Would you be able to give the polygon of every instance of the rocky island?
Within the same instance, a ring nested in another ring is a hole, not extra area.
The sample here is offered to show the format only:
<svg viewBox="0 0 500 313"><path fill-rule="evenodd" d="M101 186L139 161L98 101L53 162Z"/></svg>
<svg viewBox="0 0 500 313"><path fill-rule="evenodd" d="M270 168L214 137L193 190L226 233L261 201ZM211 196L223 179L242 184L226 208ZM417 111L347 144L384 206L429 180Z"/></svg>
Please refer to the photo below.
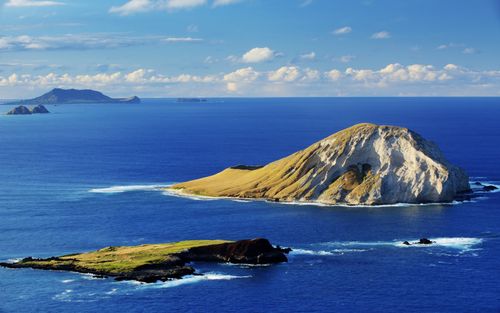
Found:
<svg viewBox="0 0 500 313"><path fill-rule="evenodd" d="M25 106L21 105L21 106L16 107L6 113L6 115L31 115L32 113L30 109Z"/></svg>
<svg viewBox="0 0 500 313"><path fill-rule="evenodd" d="M313 202L326 204L369 205L378 205L402 203L431 203L450 202L470 191L468 175L461 169L449 163L436 145L407 128L364 123L347 128L289 156L261 167L257 166L242 166L232 167L212 176L173 185L166 189L180 194L216 197L248 198L290 202Z"/></svg>
<svg viewBox="0 0 500 313"><path fill-rule="evenodd" d="M142 101L137 96L126 98L111 98L98 91L92 90L64 89L56 88L43 95L34 99L17 101L17 102L6 103L6 105L24 105L28 104L37 105L83 103L139 103Z"/></svg>
<svg viewBox="0 0 500 313"><path fill-rule="evenodd" d="M218 262L242 264L269 264L287 262L286 255L292 250L272 246L267 239L259 238L258 239L234 241L214 240L200 240L158 244L147 244L138 246L110 247L91 252L40 259L29 257L14 263L0 263L0 266L10 268L29 268L45 270L58 270L92 274L112 277L118 280L134 280L148 283L182 278L187 275L195 274L195 269L187 263L198 261L207 262Z"/></svg>

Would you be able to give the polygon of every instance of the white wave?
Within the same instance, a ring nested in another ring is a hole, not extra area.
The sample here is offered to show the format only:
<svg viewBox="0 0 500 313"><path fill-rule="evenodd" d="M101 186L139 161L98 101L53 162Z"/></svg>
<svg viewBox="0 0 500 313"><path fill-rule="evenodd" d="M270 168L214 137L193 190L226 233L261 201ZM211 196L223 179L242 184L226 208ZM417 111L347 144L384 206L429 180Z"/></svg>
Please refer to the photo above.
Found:
<svg viewBox="0 0 500 313"><path fill-rule="evenodd" d="M21 258L13 258L5 260L6 263L16 263L21 261L23 259Z"/></svg>
<svg viewBox="0 0 500 313"><path fill-rule="evenodd" d="M114 288L109 291L104 293L107 295L111 295L116 294L118 290L117 288Z"/></svg>
<svg viewBox="0 0 500 313"><path fill-rule="evenodd" d="M433 243L428 245L416 244L419 240L418 239L406 240L382 241L376 241L368 242L358 241L336 242L332 242L322 243L321 245L329 246L334 247L363 247L390 246L402 248L409 248L413 247L422 248L428 248L439 247L455 249L466 250L470 250L472 246L479 245L484 241L480 238L462 237L439 237L437 238L429 238ZM404 245L403 242L408 241L412 245Z"/></svg>
<svg viewBox="0 0 500 313"><path fill-rule="evenodd" d="M330 256L335 255L335 253L328 251L323 250L317 251L305 249L293 249L290 253L290 255L309 255L326 256Z"/></svg>
<svg viewBox="0 0 500 313"><path fill-rule="evenodd" d="M333 252L342 254L346 253L350 253L361 252L369 251L369 249L334 249Z"/></svg>
<svg viewBox="0 0 500 313"><path fill-rule="evenodd" d="M68 279L60 281L65 284L71 283L75 281L74 279Z"/></svg>
<svg viewBox="0 0 500 313"><path fill-rule="evenodd" d="M80 273L81 277L86 280L97 280L104 279L100 276L97 276L93 274L87 273Z"/></svg>
<svg viewBox="0 0 500 313"><path fill-rule="evenodd" d="M161 190L163 191L163 195L176 197L185 198L186 198L197 201L207 201L224 200L222 199L230 200L234 200L234 198L220 197L213 197L207 196L193 195L185 193L179 190L167 189L169 190Z"/></svg>
<svg viewBox="0 0 500 313"><path fill-rule="evenodd" d="M220 265L226 266L239 267L243 268L258 267L268 267L272 265L273 264L259 264L241 263L231 263L227 262L225 263L221 263Z"/></svg>
<svg viewBox="0 0 500 313"><path fill-rule="evenodd" d="M239 279L251 278L253 276L239 276L231 275L216 273L206 273L202 275L192 275L186 276L181 279L172 280L164 282L160 282L149 284L134 282L130 282L133 284L138 285L142 288L168 288L177 287L183 285L197 283L205 281L217 281L221 280L226 281L230 280Z"/></svg>
<svg viewBox="0 0 500 313"><path fill-rule="evenodd" d="M67 289L62 292L58 294L56 294L53 298L53 300L61 301L66 302L71 302L71 298L73 291L74 290L68 289Z"/></svg>
<svg viewBox="0 0 500 313"><path fill-rule="evenodd" d="M111 193L109 194L118 193L130 192L139 191L160 191L164 188L165 188L171 185L161 185L155 184L157 185L134 185L114 186L102 188L94 188L89 190L88 192L93 193Z"/></svg>

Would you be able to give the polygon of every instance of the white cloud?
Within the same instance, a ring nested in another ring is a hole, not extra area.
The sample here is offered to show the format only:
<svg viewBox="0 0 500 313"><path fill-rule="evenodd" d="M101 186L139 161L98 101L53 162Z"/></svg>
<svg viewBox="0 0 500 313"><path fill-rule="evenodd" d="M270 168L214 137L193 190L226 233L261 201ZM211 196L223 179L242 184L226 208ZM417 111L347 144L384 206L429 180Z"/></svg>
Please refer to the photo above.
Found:
<svg viewBox="0 0 500 313"><path fill-rule="evenodd" d="M204 41L203 39L190 37L170 37L164 38L160 36L144 36L132 37L119 34L114 34L79 34L75 35L71 34L59 36L41 36L37 37L24 35L18 36L8 36L4 37L0 36L0 51L44 50L71 50L94 49L109 49L132 46L152 44L158 44L159 42L172 43L199 43Z"/></svg>
<svg viewBox="0 0 500 313"><path fill-rule="evenodd" d="M182 42L203 42L203 39L199 38L185 37L169 37L164 40L167 42L173 43Z"/></svg>
<svg viewBox="0 0 500 313"><path fill-rule="evenodd" d="M342 73L340 71L336 69L333 69L326 73L325 73L327 78L333 81L337 81L342 77Z"/></svg>
<svg viewBox="0 0 500 313"><path fill-rule="evenodd" d="M187 9L192 8L206 4L208 2L205 0L167 0L165 4L166 8L171 9Z"/></svg>
<svg viewBox="0 0 500 313"><path fill-rule="evenodd" d="M230 82L226 84L226 87L227 91L233 93L238 91L238 86L237 84L233 82Z"/></svg>
<svg viewBox="0 0 500 313"><path fill-rule="evenodd" d="M302 1L299 6L300 7L306 7L313 3L313 0L302 0Z"/></svg>
<svg viewBox="0 0 500 313"><path fill-rule="evenodd" d="M300 59L305 60L315 60L316 58L316 53L312 51L313 52L307 53L300 55Z"/></svg>
<svg viewBox="0 0 500 313"><path fill-rule="evenodd" d="M242 68L235 71L227 74L223 76L223 80L225 81L234 82L249 81L253 81L257 79L258 78L260 74L257 72L251 67L245 67L247 68Z"/></svg>
<svg viewBox="0 0 500 313"><path fill-rule="evenodd" d="M352 32L352 28L348 26L344 26L344 27L339 28L333 31L332 33L335 35L343 35L348 34Z"/></svg>
<svg viewBox="0 0 500 313"><path fill-rule="evenodd" d="M213 3L213 7L224 6L233 4L243 1L241 0L214 0Z"/></svg>
<svg viewBox="0 0 500 313"><path fill-rule="evenodd" d="M477 52L478 51L474 48L467 47L469 48L465 48L462 52L465 54L476 54Z"/></svg>
<svg viewBox="0 0 500 313"><path fill-rule="evenodd" d="M6 7L41 7L56 6L60 6L65 4L65 3L57 1L47 1L27 0L8 0L5 4Z"/></svg>
<svg viewBox="0 0 500 313"><path fill-rule="evenodd" d="M300 74L300 72L298 68L294 66L284 66L274 71L270 72L268 75L268 79L271 81L275 81L292 82L298 79Z"/></svg>
<svg viewBox="0 0 500 313"><path fill-rule="evenodd" d="M303 78L302 76L301 81L311 82L314 81L318 81L321 77L321 75L319 71L314 69L306 68L304 71Z"/></svg>
<svg viewBox="0 0 500 313"><path fill-rule="evenodd" d="M267 47L257 47L250 50L244 54L242 58L242 62L247 63L258 63L267 61L272 60L275 56L275 52L269 48Z"/></svg>
<svg viewBox="0 0 500 313"><path fill-rule="evenodd" d="M358 81L367 81L374 78L375 77L374 72L373 70L365 69L361 69L347 68L345 72L346 75L351 77L355 80Z"/></svg>
<svg viewBox="0 0 500 313"><path fill-rule="evenodd" d="M153 9L154 8L154 4L149 0L131 0L126 3L120 6L114 6L110 8L109 12L112 13L116 13L122 15L128 15L141 12L145 12Z"/></svg>
<svg viewBox="0 0 500 313"><path fill-rule="evenodd" d="M391 38L391 34L389 32L385 31L381 31L381 32L374 33L371 37L373 39L378 39L376 40L383 39L387 39Z"/></svg>
<svg viewBox="0 0 500 313"><path fill-rule="evenodd" d="M109 13L115 13L123 16L152 11L173 11L185 9L190 9L203 6L208 4L209 0L129 0L123 4L118 6L114 6L109 9ZM241 2L244 0L212 0L212 7L220 7Z"/></svg>
<svg viewBox="0 0 500 313"><path fill-rule="evenodd" d="M460 67L454 64L447 64L444 68L445 70L450 71L458 70L459 68Z"/></svg>
<svg viewBox="0 0 500 313"><path fill-rule="evenodd" d="M273 71L258 71L252 67L244 67L228 73L201 76L190 73L171 75L160 74L151 69L141 68L130 71L100 72L93 74L60 74L53 72L61 69L56 67L50 68L51 72L41 75L23 74L23 68L5 67L0 75L0 90L4 96L8 95L13 98L46 90L53 87L72 88L95 88L123 93L140 90L143 96L154 94L161 96L168 90L176 96L211 94L220 96L230 94L256 96L289 95L287 96L314 95L328 96L337 95L451 95L500 95L500 70L496 69L481 71L471 70L455 64L448 64L442 67L425 64L416 64L404 65L397 63L392 63L378 69L348 67L344 72L336 68L321 74L317 69L294 66L283 66Z"/></svg>
<svg viewBox="0 0 500 313"><path fill-rule="evenodd" d="M343 63L348 63L352 61L354 58L355 60L355 56L349 55L344 55L339 58L339 61Z"/></svg>

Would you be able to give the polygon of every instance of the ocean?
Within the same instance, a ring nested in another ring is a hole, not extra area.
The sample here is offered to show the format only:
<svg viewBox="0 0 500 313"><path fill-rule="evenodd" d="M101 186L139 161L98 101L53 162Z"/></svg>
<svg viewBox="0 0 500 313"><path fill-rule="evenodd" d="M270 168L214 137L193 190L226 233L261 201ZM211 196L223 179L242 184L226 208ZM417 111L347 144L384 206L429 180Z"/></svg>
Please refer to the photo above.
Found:
<svg viewBox="0 0 500 313"><path fill-rule="evenodd" d="M437 143L451 162L465 168L472 180L500 185L500 98L281 98L235 99L228 98L199 103L178 103L173 99L145 99L142 104L92 104L47 106L52 114L25 116L0 116L0 261L29 257L44 257L94 250L108 246L133 245L195 239L240 239L264 237L276 244L294 249L288 263L270 266L241 266L222 264L195 264L201 275L163 283L145 284L122 282L74 273L0 268L0 313L27 312L500 312L500 193L485 193L470 202L442 205L399 205L380 207L321 206L177 197L160 191L162 186L208 175L237 164L259 165L284 157L344 128L360 122L405 126ZM405 240L416 240L425 236L437 242L433 246L407 247L400 243ZM10 106L0 106L1 112L10 110Z"/></svg>

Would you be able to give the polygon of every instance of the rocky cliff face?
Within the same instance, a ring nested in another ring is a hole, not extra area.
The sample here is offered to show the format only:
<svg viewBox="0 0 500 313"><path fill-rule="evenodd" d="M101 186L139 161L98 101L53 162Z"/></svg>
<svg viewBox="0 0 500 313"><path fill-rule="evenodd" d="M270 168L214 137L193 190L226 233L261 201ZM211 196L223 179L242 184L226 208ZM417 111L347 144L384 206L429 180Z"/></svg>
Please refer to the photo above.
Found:
<svg viewBox="0 0 500 313"><path fill-rule="evenodd" d="M262 167L230 168L212 176L175 185L171 189L190 194L221 197L259 198L281 201L293 201L316 202L330 204L372 205L406 203L450 202L456 198L459 194L470 190L468 177L463 170L449 163L436 145L408 129L394 126L380 126L372 124L358 124L328 137L301 151Z"/></svg>

